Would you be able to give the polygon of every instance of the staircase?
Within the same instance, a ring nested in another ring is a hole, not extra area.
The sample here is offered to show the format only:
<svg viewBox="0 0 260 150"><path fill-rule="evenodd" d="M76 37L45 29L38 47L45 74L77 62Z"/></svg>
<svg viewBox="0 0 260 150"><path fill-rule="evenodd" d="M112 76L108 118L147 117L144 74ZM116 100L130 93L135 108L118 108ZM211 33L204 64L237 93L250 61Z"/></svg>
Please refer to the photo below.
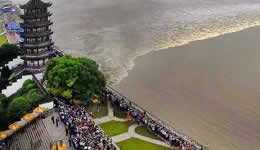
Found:
<svg viewBox="0 0 260 150"><path fill-rule="evenodd" d="M29 80L27 79L31 79L32 81L32 76L30 75L25 75L27 76L23 76L20 80L19 78L16 82L13 83L1 92L3 94L7 97L9 97L14 94L20 89L22 88L24 81Z"/></svg>
<svg viewBox="0 0 260 150"><path fill-rule="evenodd" d="M54 143L53 142L52 139L49 134L44 124L42 119L39 118L31 123L26 127L23 129L22 129L12 136L7 140L6 146L4 150L18 150L16 149L23 150L46 150L50 149L50 144Z"/></svg>
<svg viewBox="0 0 260 150"><path fill-rule="evenodd" d="M7 66L8 66L10 70L16 69L15 68L19 65L20 65L24 63L24 59L23 61L19 55L17 58L13 59L13 60L8 62L6 65Z"/></svg>
<svg viewBox="0 0 260 150"><path fill-rule="evenodd" d="M0 92L5 95L7 97L9 97L14 94L20 89L22 88L24 82L29 79L32 80L33 78L33 76L31 75L24 75L26 76L21 76L23 77L17 80L17 81L13 83L5 89ZM41 73L37 74L34 76L38 79L42 79L43 78L43 74Z"/></svg>

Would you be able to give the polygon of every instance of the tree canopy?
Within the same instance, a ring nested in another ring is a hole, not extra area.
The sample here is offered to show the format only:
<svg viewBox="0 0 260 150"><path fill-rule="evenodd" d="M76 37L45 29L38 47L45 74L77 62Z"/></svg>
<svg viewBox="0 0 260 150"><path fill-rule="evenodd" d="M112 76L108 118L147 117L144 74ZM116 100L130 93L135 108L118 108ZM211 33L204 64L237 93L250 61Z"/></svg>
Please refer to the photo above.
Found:
<svg viewBox="0 0 260 150"><path fill-rule="evenodd" d="M4 130L8 128L8 125L14 121L20 120L21 117L26 113L30 112L33 108L37 107L40 103L43 103L46 99L46 97L42 92L32 80L26 80L23 85L22 89L19 90L16 94L12 96L7 98L5 95L1 94L0 95L0 130Z"/></svg>
<svg viewBox="0 0 260 150"><path fill-rule="evenodd" d="M8 62L9 61L10 61L15 58L22 53L21 49L16 45L12 44L5 43L7 44L3 44L0 48L0 66L2 66Z"/></svg>
<svg viewBox="0 0 260 150"><path fill-rule="evenodd" d="M77 99L84 100L92 98L95 94L98 95L102 93L105 89L106 85L106 80L104 74L99 70L99 66L95 61L85 58L74 58L70 56L63 56L65 57L56 58L49 61L45 74L45 78L47 79L48 83L48 88L49 92L50 92L56 96L60 96L67 99L75 98Z"/></svg>
<svg viewBox="0 0 260 150"><path fill-rule="evenodd" d="M37 85L31 80L26 80L23 84L22 90L24 91L22 92L28 92L32 89L38 88L37 87Z"/></svg>
<svg viewBox="0 0 260 150"><path fill-rule="evenodd" d="M28 100L24 97L18 97L14 99L13 99L11 103L9 104L8 109L8 118L11 120L17 120L25 114L31 109L31 106Z"/></svg>
<svg viewBox="0 0 260 150"><path fill-rule="evenodd" d="M40 89L32 89L28 92L27 97L27 99L30 103L32 106L33 107L35 107L42 102L43 102L43 101L45 97L43 93L42 93Z"/></svg>
<svg viewBox="0 0 260 150"><path fill-rule="evenodd" d="M10 67L4 66L1 71L0 82L0 90L4 89L8 86L9 82L9 78L11 77L12 73L12 71L8 68Z"/></svg>

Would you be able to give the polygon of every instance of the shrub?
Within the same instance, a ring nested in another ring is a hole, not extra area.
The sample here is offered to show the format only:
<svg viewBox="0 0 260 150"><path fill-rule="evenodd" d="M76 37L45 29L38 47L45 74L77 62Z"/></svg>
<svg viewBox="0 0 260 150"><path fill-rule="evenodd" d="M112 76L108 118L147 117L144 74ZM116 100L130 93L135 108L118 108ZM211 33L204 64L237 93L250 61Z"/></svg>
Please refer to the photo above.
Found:
<svg viewBox="0 0 260 150"><path fill-rule="evenodd" d="M26 80L23 84L23 90L24 92L28 92L32 89L33 89L37 88L36 84L31 80Z"/></svg>
<svg viewBox="0 0 260 150"><path fill-rule="evenodd" d="M12 74L12 72L9 68L5 66L6 67L3 67L1 71L0 82L0 90L5 89L8 85L9 83L9 79Z"/></svg>
<svg viewBox="0 0 260 150"><path fill-rule="evenodd" d="M8 100L6 96L2 94L0 94L0 103L4 105L4 107L7 107L8 103Z"/></svg>
<svg viewBox="0 0 260 150"><path fill-rule="evenodd" d="M2 66L8 62L9 61L10 61L15 58L19 55L21 54L21 50L18 46L13 44L7 44L9 43L2 45L0 48L0 66Z"/></svg>
<svg viewBox="0 0 260 150"><path fill-rule="evenodd" d="M10 67L4 66L1 71L1 78L3 78L8 79L12 73L12 71L8 68Z"/></svg>
<svg viewBox="0 0 260 150"><path fill-rule="evenodd" d="M11 103L9 104L7 114L10 121L13 121L18 120L31 109L31 106L28 100L24 97L18 97L14 99L13 99Z"/></svg>
<svg viewBox="0 0 260 150"><path fill-rule="evenodd" d="M36 107L37 106L43 101L45 97L43 93L42 93L40 89L31 89L28 93L27 95L27 99L30 103L32 107Z"/></svg>

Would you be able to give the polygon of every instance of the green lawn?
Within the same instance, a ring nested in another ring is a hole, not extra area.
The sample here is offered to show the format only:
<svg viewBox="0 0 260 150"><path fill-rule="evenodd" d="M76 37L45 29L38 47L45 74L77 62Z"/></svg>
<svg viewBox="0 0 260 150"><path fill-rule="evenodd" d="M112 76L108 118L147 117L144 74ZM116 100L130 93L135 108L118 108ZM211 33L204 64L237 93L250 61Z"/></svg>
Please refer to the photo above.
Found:
<svg viewBox="0 0 260 150"><path fill-rule="evenodd" d="M137 134L147 137L158 140L162 140L160 138L155 135L147 129L141 126L140 126L136 128L135 131Z"/></svg>
<svg viewBox="0 0 260 150"><path fill-rule="evenodd" d="M108 115L108 109L106 101L103 105L102 103L101 106L98 112L98 104L94 104L92 103L87 107L87 111L90 112L92 112L94 116L94 118L100 118Z"/></svg>
<svg viewBox="0 0 260 150"><path fill-rule="evenodd" d="M135 138L130 138L130 139L117 143L117 144L121 150L172 150L169 148L158 145L148 142Z"/></svg>
<svg viewBox="0 0 260 150"><path fill-rule="evenodd" d="M3 36L0 36L0 46L1 46L8 41L7 40L7 39L5 35L1 35Z"/></svg>
<svg viewBox="0 0 260 150"><path fill-rule="evenodd" d="M128 132L128 128L135 123L133 122L135 121L126 121L124 122L116 121L113 120L102 124L100 124L100 126L107 135L111 137L114 136L124 133Z"/></svg>
<svg viewBox="0 0 260 150"><path fill-rule="evenodd" d="M127 116L127 112L120 111L118 107L113 107L114 116L118 118L123 118L124 120Z"/></svg>

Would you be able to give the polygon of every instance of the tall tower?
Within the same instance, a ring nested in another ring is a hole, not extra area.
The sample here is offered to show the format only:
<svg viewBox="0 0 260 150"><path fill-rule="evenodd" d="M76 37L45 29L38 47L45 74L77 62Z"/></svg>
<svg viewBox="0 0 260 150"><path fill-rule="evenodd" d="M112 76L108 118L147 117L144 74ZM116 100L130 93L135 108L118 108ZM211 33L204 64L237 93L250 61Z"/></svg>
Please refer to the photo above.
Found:
<svg viewBox="0 0 260 150"><path fill-rule="evenodd" d="M20 44L22 51L23 49L24 55L23 54L22 58L24 61L24 67L26 71L29 71L37 73L43 71L48 60L56 55L54 55L53 47L54 43L52 41L51 37L50 37L53 33L50 28L50 25L52 25L52 23L49 18L52 14L46 9L52 5L51 3L47 3L40 0L31 0L24 5L20 5L20 8L24 10L24 14L20 16L23 21L24 22L19 25L24 29L24 32L20 35L24 40Z"/></svg>

